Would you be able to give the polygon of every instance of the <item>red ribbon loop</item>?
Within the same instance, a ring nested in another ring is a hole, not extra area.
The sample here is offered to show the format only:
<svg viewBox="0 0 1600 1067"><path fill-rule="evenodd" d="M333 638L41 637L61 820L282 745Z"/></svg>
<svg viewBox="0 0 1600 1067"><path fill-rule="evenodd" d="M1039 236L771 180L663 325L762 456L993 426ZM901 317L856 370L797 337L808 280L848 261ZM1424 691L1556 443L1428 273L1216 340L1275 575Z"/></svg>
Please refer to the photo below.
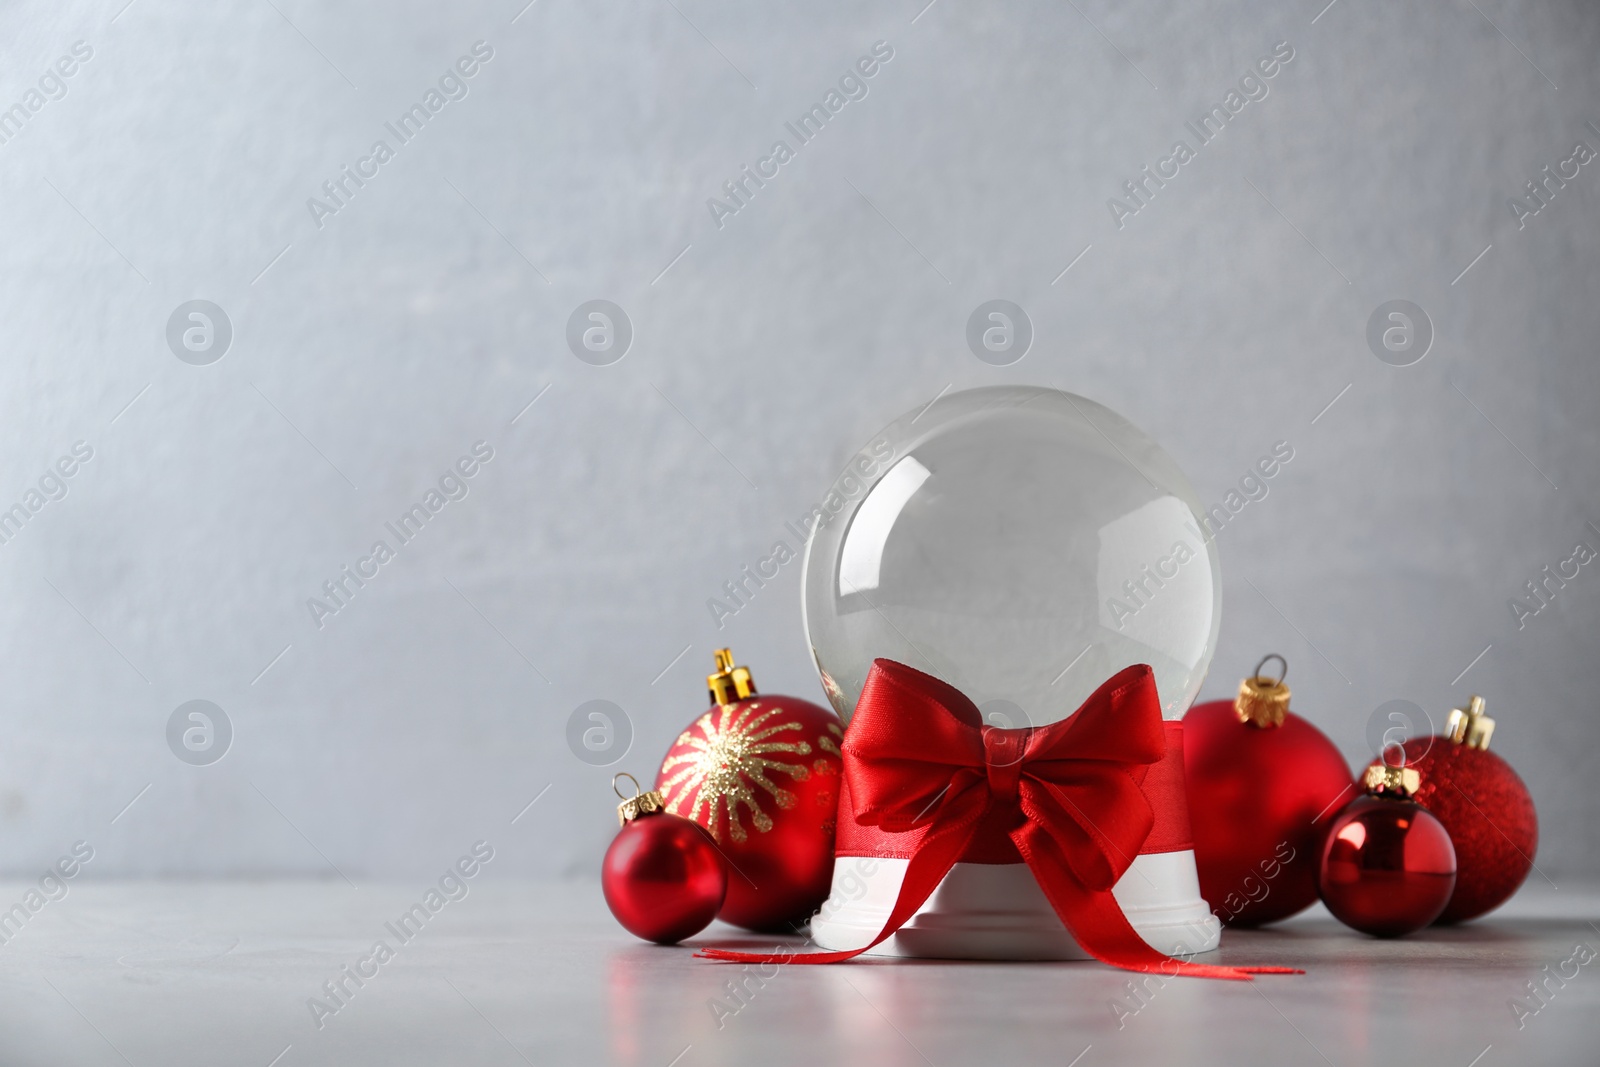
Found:
<svg viewBox="0 0 1600 1067"><path fill-rule="evenodd" d="M1111 892L1150 834L1156 816L1142 786L1146 771L1164 755L1165 739L1153 671L1146 665L1130 666L1109 679L1069 718L1047 726L1008 730L986 725L972 702L952 686L898 662L875 660L842 745L844 769L858 822L896 834L927 827L910 859L889 921L869 945L852 951L808 953L747 953L708 948L697 955L731 962L830 963L848 959L885 940L910 920L980 832L1009 836L1069 932L1083 949L1104 962L1130 970L1240 980L1257 973L1303 973L1291 968L1213 966L1173 959L1153 949L1133 930Z"/></svg>

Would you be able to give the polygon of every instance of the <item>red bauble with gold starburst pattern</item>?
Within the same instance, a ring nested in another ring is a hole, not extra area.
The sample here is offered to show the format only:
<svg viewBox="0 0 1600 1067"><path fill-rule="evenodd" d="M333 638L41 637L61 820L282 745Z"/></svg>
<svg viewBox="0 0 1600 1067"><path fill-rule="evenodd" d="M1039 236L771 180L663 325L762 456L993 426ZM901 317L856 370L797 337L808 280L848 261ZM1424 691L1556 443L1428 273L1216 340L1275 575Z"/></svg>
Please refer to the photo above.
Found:
<svg viewBox="0 0 1600 1067"><path fill-rule="evenodd" d="M709 831L728 863L728 889L718 919L756 931L790 931L807 920L828 897L832 877L836 812L841 778L842 723L832 711L798 698L758 694L745 666L735 667L728 649L716 652L718 671L707 677L713 705L678 736L662 763L655 785L665 798L667 811L695 821Z"/></svg>

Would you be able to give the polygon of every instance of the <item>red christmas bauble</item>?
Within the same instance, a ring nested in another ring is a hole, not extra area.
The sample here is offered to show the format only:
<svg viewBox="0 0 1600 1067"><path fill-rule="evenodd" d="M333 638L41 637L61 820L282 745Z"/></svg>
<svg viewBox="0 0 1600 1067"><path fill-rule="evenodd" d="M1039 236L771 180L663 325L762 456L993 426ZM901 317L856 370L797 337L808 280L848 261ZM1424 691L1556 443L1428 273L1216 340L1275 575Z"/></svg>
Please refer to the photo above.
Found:
<svg viewBox="0 0 1600 1067"><path fill-rule="evenodd" d="M728 893L717 917L738 926L757 931L790 930L802 923L825 901L831 888L835 826L840 782L842 726L834 712L798 698L757 694L745 668L733 668L725 651L719 654L719 672L709 678L716 703L678 736L662 763L656 782L670 812L692 819L710 831L728 864Z"/></svg>
<svg viewBox="0 0 1600 1067"><path fill-rule="evenodd" d="M1519 888L1531 870L1538 843L1538 817L1527 787L1507 762L1493 752L1444 737L1411 738L1403 746L1407 765L1419 771L1420 784L1414 798L1440 820L1452 839L1457 859L1457 876L1454 893L1437 922L1446 924L1468 921L1501 905Z"/></svg>
<svg viewBox="0 0 1600 1067"><path fill-rule="evenodd" d="M1341 799L1354 794L1352 777L1341 753L1316 727L1287 709L1289 690L1282 682L1261 677L1244 679L1238 700L1209 702L1192 707L1183 719L1185 778L1201 894L1224 924L1248 927L1279 921L1304 909L1317 900L1317 867L1323 831Z"/></svg>
<svg viewBox="0 0 1600 1067"><path fill-rule="evenodd" d="M1438 917L1450 899L1456 880L1456 857L1448 832L1436 818L1414 801L1375 795L1358 797L1338 815L1330 828L1322 854L1320 885L1322 899L1334 916L1353 928L1380 937L1399 937L1425 927Z"/></svg>
<svg viewBox="0 0 1600 1067"><path fill-rule="evenodd" d="M635 816L626 822L606 852L602 867L602 886L606 902L621 925L640 938L662 944L674 944L703 930L715 917L724 900L729 878L717 848L702 827L687 819L658 811Z"/></svg>

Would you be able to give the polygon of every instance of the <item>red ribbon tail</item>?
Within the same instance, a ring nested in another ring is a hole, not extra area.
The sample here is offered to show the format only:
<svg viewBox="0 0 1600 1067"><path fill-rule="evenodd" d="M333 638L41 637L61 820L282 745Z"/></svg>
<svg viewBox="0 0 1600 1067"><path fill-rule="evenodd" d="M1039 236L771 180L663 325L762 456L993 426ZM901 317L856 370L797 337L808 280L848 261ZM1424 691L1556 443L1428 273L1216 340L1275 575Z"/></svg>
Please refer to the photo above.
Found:
<svg viewBox="0 0 1600 1067"><path fill-rule="evenodd" d="M1035 850L1035 841L1017 840L1018 848L1064 926L1083 949L1102 962L1128 970L1174 976L1250 981L1255 974L1305 974L1297 968L1199 964L1167 956L1150 946L1133 928L1111 891L1086 888L1072 875L1064 857L1040 857Z"/></svg>
<svg viewBox="0 0 1600 1067"><path fill-rule="evenodd" d="M974 836L983 808L969 804L970 811L951 817L941 810L917 851L910 859L893 909L883 928L868 944L858 949L841 951L789 953L756 953L710 948L697 952L695 957L735 963L829 964L853 958L882 942L899 930L922 906L965 851Z"/></svg>

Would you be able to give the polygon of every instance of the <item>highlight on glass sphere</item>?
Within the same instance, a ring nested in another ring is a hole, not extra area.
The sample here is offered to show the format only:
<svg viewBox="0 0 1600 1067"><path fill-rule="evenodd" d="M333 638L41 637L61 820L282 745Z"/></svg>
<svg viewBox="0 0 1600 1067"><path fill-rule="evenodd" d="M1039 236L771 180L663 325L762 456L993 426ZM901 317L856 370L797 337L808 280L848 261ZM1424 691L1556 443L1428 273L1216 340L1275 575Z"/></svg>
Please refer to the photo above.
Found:
<svg viewBox="0 0 1600 1067"><path fill-rule="evenodd" d="M1053 388L1002 385L954 393L899 418L851 459L819 507L804 561L804 622L824 688L838 713L848 722L874 658L897 660L953 684L975 702L989 724L1006 727L1038 726L1064 719L1116 671L1140 662L1152 666L1165 719L1181 718L1198 692L1214 651L1220 622L1220 570L1215 546L1203 532L1200 502L1177 464L1157 443L1121 416L1094 401Z"/></svg>

